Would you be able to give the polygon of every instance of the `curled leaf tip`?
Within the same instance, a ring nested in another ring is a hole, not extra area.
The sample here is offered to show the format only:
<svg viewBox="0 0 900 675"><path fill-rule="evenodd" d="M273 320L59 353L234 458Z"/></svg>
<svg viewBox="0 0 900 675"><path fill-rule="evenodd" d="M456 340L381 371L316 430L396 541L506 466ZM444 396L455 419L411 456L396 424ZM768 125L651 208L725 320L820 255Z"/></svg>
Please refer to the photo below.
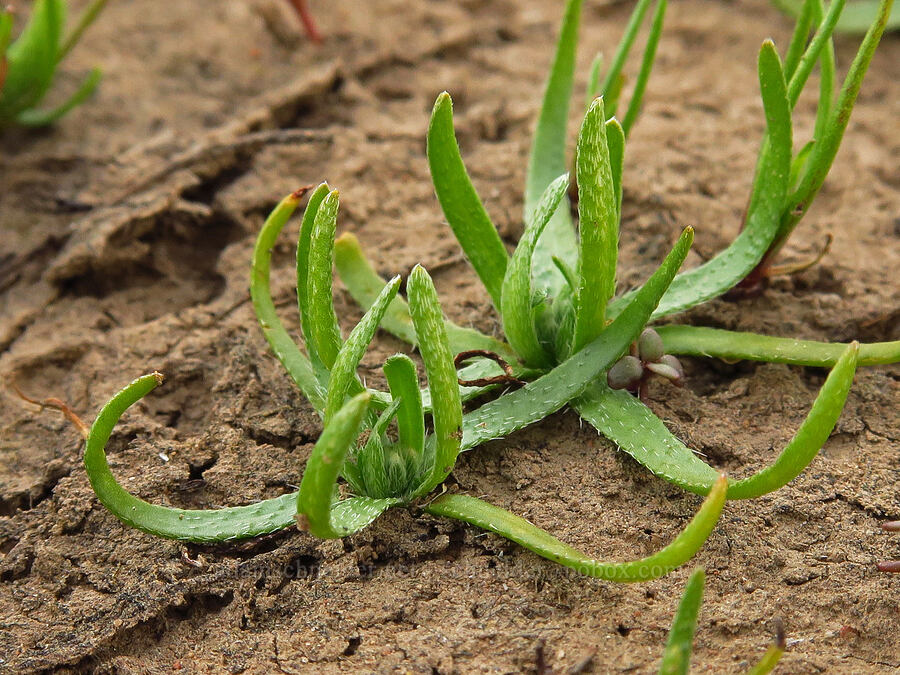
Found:
<svg viewBox="0 0 900 675"><path fill-rule="evenodd" d="M296 202L299 202L305 194L311 190L314 186L312 184L308 184L299 188L295 190L291 193L290 198Z"/></svg>
<svg viewBox="0 0 900 675"><path fill-rule="evenodd" d="M152 375L156 381L157 385L158 386L164 383L164 375L157 371L153 371Z"/></svg>

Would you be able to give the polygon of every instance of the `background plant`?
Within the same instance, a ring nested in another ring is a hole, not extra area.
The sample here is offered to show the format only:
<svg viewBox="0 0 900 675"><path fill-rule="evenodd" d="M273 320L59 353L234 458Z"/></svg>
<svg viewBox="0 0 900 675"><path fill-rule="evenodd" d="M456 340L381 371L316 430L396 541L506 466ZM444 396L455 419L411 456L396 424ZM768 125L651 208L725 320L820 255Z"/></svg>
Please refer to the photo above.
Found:
<svg viewBox="0 0 900 675"><path fill-rule="evenodd" d="M84 11L69 34L64 36L67 6L64 0L35 0L28 22L16 40L10 43L14 19L12 10L0 11L0 81L0 126L13 124L36 127L51 124L88 98L99 83L101 76L99 69L93 69L66 101L51 110L38 108L51 88L59 65L81 38L84 32L97 17L108 0L94 0Z"/></svg>
<svg viewBox="0 0 900 675"><path fill-rule="evenodd" d="M571 94L580 1L569 0L532 147L525 193L525 231L510 257L468 177L453 132L451 98L444 92L436 101L429 126L427 152L435 189L446 219L499 312L508 343L458 330L449 331L454 352L494 348L518 377L528 379L536 373L549 372L596 337L639 290L614 297L626 131L615 118L608 118L602 99L592 101L582 124L575 151L579 233L577 237L566 201L565 128ZM836 152L865 73L884 28L891 2L884 0L878 20L865 36L834 107L820 101L817 122L823 133L810 150L793 157L791 111L816 62L822 59L843 4L835 1L807 46L808 25L798 24L783 64L771 40L762 43L758 68L766 124L744 229L731 245L704 264L677 275L650 318L660 318L693 307L731 289L757 268L785 231L785 222L794 225L810 204L792 210L785 221L785 203L801 192L813 199ZM797 476L817 454L840 415L858 363L868 365L900 361L900 342L857 346L819 343L686 326L659 327L665 352L833 367L804 423L774 463L745 480L730 482L729 498L751 498L776 490ZM640 401L597 378L570 399L580 416L654 473L687 490L705 495L719 474L670 433L662 422ZM347 234L336 243L336 263L346 286L362 306L371 304L372 290L382 283L364 257L356 239ZM401 338L414 343L403 302L397 298L384 316L383 327ZM497 374L497 364L484 360L470 367L462 382ZM648 5L640 2L629 25Z"/></svg>
<svg viewBox="0 0 900 675"><path fill-rule="evenodd" d="M879 0L850 0L836 25L836 32L864 34L879 12ZM797 19L805 9L805 4L803 0L771 0L773 4L781 11ZM896 6L891 13L887 25L888 30L897 30L900 26L900 10Z"/></svg>
<svg viewBox="0 0 900 675"><path fill-rule="evenodd" d="M705 571L701 567L693 572L686 585L672 624L658 675L685 675L689 672L697 621L702 603L705 579ZM774 669L784 652L786 647L783 625L778 621L776 625L776 640L759 661L747 671L747 675L765 675Z"/></svg>

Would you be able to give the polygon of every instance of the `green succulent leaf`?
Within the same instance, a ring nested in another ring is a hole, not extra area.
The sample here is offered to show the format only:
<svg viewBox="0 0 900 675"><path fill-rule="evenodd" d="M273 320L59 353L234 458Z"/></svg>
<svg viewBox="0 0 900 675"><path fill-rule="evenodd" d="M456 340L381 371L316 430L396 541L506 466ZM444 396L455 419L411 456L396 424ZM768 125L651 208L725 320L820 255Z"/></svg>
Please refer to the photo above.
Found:
<svg viewBox="0 0 900 675"><path fill-rule="evenodd" d="M415 365L407 355L398 354L387 359L383 368L393 399L400 403L397 415L399 439L401 445L412 450L419 456L423 455L425 447L425 435L424 412L421 392L419 388Z"/></svg>
<svg viewBox="0 0 900 675"><path fill-rule="evenodd" d="M487 403L464 416L462 449L469 449L489 440L505 436L555 412L586 389L598 376L610 367L638 336L686 256L693 238L693 230L687 228L665 260L635 296L631 303L599 337L549 372L521 388Z"/></svg>
<svg viewBox="0 0 900 675"><path fill-rule="evenodd" d="M339 538L349 535L367 525L385 510L400 500L390 498L386 499L358 498L350 504L343 502L334 503L333 495L336 489L336 482L351 447L357 437L371 399L370 393L360 393L352 399L328 420L321 436L308 460L296 499L297 522L301 528L320 538Z"/></svg>
<svg viewBox="0 0 900 675"><path fill-rule="evenodd" d="M310 354L321 361L326 370L331 370L342 344L342 340L333 302L333 286L334 246L339 199L338 190L332 190L321 201L315 215L309 243L307 283L305 302L308 315L304 329L307 333L307 343Z"/></svg>
<svg viewBox="0 0 900 675"><path fill-rule="evenodd" d="M616 197L616 204L617 222L621 223L621 208L623 191L622 184L622 179L624 168L625 144L625 133L621 124L613 117L606 122L606 134L610 161L611 175Z"/></svg>
<svg viewBox="0 0 900 675"><path fill-rule="evenodd" d="M282 229L298 206L304 191L298 191L284 198L269 215L258 235L254 250L251 271L250 293L253 306L263 333L273 352L285 368L298 387L317 411L322 412L325 406L325 390L314 372L312 364L289 335L277 314L270 290L270 268L271 252Z"/></svg>
<svg viewBox="0 0 900 675"><path fill-rule="evenodd" d="M820 367L834 367L849 345L841 343L829 343L761 335L758 334L684 325L665 325L654 328L663 339L666 353L699 357L712 357L730 361L747 360ZM882 365L900 362L900 341L859 344L858 366Z"/></svg>
<svg viewBox="0 0 900 675"><path fill-rule="evenodd" d="M344 233L335 241L335 262L340 276L354 300L364 308L369 308L385 282L376 272L365 256L356 237L350 233ZM515 364L518 358L515 352L503 341L482 334L474 329L462 327L445 319L445 326L453 353L475 350L483 350L496 353L509 362ZM390 305L382 322L382 327L390 333L412 345L416 345L416 336L407 303L398 296ZM472 375L469 379L475 379L480 376Z"/></svg>
<svg viewBox="0 0 900 675"><path fill-rule="evenodd" d="M655 474L691 492L705 495L719 474L668 431L661 420L642 403L626 392L612 390L604 383L596 381L575 406L581 417ZM822 387L807 417L792 439L773 463L748 478L729 482L728 499L754 498L781 488L799 475L814 458L827 440L841 412L853 380L858 359L859 345L852 342L838 360Z"/></svg>
<svg viewBox="0 0 900 675"><path fill-rule="evenodd" d="M781 63L773 44L768 40L762 44L759 57L759 79L767 125L767 130L745 227L729 246L707 262L677 276L654 314L659 317L681 311L718 296L730 289L750 273L768 250L778 230L789 179L792 147L791 114ZM614 316L631 296L632 292L615 299L609 307L609 315Z"/></svg>
<svg viewBox="0 0 900 675"><path fill-rule="evenodd" d="M49 109L38 108L52 86L58 66L106 4L106 0L95 0L81 15L75 29L66 39L62 37L66 16L66 4L64 0L35 0L30 17L19 37L10 44L13 22L11 13L0 9L0 61L3 65L0 74L0 125L14 124L35 127L51 124L87 99L95 89L101 78L100 70L91 71L75 91L62 103Z"/></svg>
<svg viewBox="0 0 900 675"><path fill-rule="evenodd" d="M463 521L505 537L546 558L589 576L619 582L640 582L660 577L672 571L691 559L707 540L720 516L725 500L726 484L724 476L710 492L695 516L680 534L667 546L651 556L626 563L613 563L599 561L565 544L528 521L505 510L470 496L455 494L442 495L425 507L426 512Z"/></svg>
<svg viewBox="0 0 900 675"><path fill-rule="evenodd" d="M412 271L407 283L411 314L418 339L418 345L425 368L432 404L434 455L430 473L413 496L420 496L429 492L444 480L455 464L460 448L462 410L456 371L444 324L443 315L434 285L425 269L417 265Z"/></svg>
<svg viewBox="0 0 900 675"><path fill-rule="evenodd" d="M496 308L501 307L501 289L508 260L508 254L469 178L462 160L453 127L452 101L448 93L444 92L437 98L433 110L427 138L427 153L432 179L438 199L449 224L467 257L490 295Z"/></svg>
<svg viewBox="0 0 900 675"><path fill-rule="evenodd" d="M104 449L115 425L126 410L161 384L163 378L158 372L137 379L117 393L101 410L87 436L84 458L84 465L91 485L101 503L123 523L153 535L165 538L203 543L248 538L281 530L293 524L297 508L297 492L249 505L211 510L191 510L167 507L149 503L131 494L117 482L110 469ZM362 506L373 506L367 502L354 502L334 510L332 517L336 528L351 529L359 523L366 511ZM328 435L323 434L316 447L333 449L336 440L334 431Z"/></svg>
<svg viewBox="0 0 900 675"><path fill-rule="evenodd" d="M323 182L310 193L301 222L296 253L296 271L297 281L296 288L300 321L300 328L307 343L307 348L315 361L321 362L315 352L314 344L310 336L311 331L310 326L313 319L310 313L308 297L308 289L310 265L310 247L315 220L322 202L331 191L329 185ZM384 286L382 281L373 292L373 300Z"/></svg>
<svg viewBox="0 0 900 675"><path fill-rule="evenodd" d="M878 15L880 7L880 0L851 0L841 15L836 26L836 32L843 33L860 34L865 33ZM772 0L773 4L784 13L800 18L805 7L805 3L800 0ZM888 18L887 27L891 31L900 28L900 6L894 7Z"/></svg>
<svg viewBox="0 0 900 675"><path fill-rule="evenodd" d="M354 387L356 370L368 345L371 341L388 306L398 292L401 280L398 275L387 283L372 306L353 329L336 356L331 373L327 394L324 419L326 423L344 406L345 399L349 392L359 393Z"/></svg>
<svg viewBox="0 0 900 675"><path fill-rule="evenodd" d="M623 134L627 137L640 112L644 94L655 59L657 49L663 26L663 22L667 5L666 0L658 0L645 47L639 72L628 108L622 122ZM616 110L612 108L611 115Z"/></svg>
<svg viewBox="0 0 900 675"><path fill-rule="evenodd" d="M537 242L566 194L569 178L565 173L550 184L542 197L531 222L527 225L507 268L502 288L501 305L504 331L511 345L524 362L533 367L548 367L552 361L544 346L540 343L533 318L532 259Z"/></svg>
<svg viewBox="0 0 900 675"><path fill-rule="evenodd" d="M18 124L28 127L37 127L46 126L53 123L65 115L74 108L80 105L91 96L102 78L102 72L98 69L93 69L69 98L57 107L48 110L44 110L32 108L21 111L16 118Z"/></svg>
<svg viewBox="0 0 900 675"><path fill-rule="evenodd" d="M661 665L659 671L659 675L687 675L689 670L695 632L703 595L705 579L705 571L700 568L693 572L688 581L678 607L668 638Z"/></svg>
<svg viewBox="0 0 900 675"><path fill-rule="evenodd" d="M797 186L786 199L777 236L767 252L767 259L771 259L781 248L803 216L818 193L832 165L844 135L863 80L888 22L893 0L882 0L876 17L865 36L845 78L836 102L830 108L827 119L817 119L816 128L818 135ZM820 40L821 35L825 34L824 28L820 28L810 45L810 49L820 41L819 49L830 43L830 32ZM822 25L828 27L840 0L834 0ZM827 79L830 66L826 64L823 68ZM823 88L820 98L826 95Z"/></svg>
<svg viewBox="0 0 900 675"><path fill-rule="evenodd" d="M56 69L61 30L65 20L65 5L63 0L38 0L34 3L30 17L21 34L6 50L6 76L0 95L0 120L9 121L15 120L20 112L34 107L42 100L51 86Z"/></svg>
<svg viewBox="0 0 900 675"><path fill-rule="evenodd" d="M579 234L578 283L575 296L575 318L574 351L578 350L598 336L604 330L606 305L614 295L619 231L617 190L613 180L606 134L606 118L602 99L598 98L590 107L584 119L576 148L576 171L578 188Z"/></svg>
<svg viewBox="0 0 900 675"><path fill-rule="evenodd" d="M532 143L527 170L525 192L525 223L531 222L540 199L547 187L559 176L567 172L565 153L569 108L572 95L579 25L582 5L581 0L568 0L549 77L545 89L541 109ZM557 296L564 282L553 262L554 255L573 268L576 264L577 244L574 227L566 199L563 206L555 212L536 248L532 265L535 287L552 298Z"/></svg>
<svg viewBox="0 0 900 675"><path fill-rule="evenodd" d="M618 98L617 94L613 95L613 88L621 87L623 69L628 56L633 45L636 40L638 32L650 5L650 0L638 0L629 20L622 38L618 45L608 70L600 87L600 93L608 103L607 114L611 117L615 115L617 109L616 102Z"/></svg>

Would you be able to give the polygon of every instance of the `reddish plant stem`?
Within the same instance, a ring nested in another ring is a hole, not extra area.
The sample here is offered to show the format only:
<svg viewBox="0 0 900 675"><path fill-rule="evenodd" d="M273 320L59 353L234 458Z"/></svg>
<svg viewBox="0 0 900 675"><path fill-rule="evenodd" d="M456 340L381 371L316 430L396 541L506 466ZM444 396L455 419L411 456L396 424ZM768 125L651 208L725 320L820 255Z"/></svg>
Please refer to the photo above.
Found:
<svg viewBox="0 0 900 675"><path fill-rule="evenodd" d="M319 31L313 16L309 9L307 0L289 0L297 13L309 38L316 43L322 43L323 37Z"/></svg>

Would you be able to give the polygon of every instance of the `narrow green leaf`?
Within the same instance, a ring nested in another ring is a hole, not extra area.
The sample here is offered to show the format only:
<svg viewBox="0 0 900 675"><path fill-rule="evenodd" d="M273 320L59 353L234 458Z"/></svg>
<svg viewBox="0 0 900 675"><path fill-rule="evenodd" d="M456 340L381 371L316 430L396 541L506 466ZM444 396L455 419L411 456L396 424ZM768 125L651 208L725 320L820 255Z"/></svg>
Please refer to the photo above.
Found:
<svg viewBox="0 0 900 675"><path fill-rule="evenodd" d="M723 477L710 492L695 516L673 542L655 554L645 558L625 563L612 563L596 560L569 546L524 519L474 497L456 494L442 495L424 508L426 512L463 521L495 533L513 541L541 556L592 577L621 582L640 582L664 576L691 559L703 545L715 527L725 501L726 482Z"/></svg>
<svg viewBox="0 0 900 675"><path fill-rule="evenodd" d="M836 28L837 33L864 34L873 22L879 11L880 4L879 0L851 0L839 18ZM795 17L799 15L803 6L800 0L772 0L773 4L781 10L790 15ZM890 31L900 28L900 6L895 6L889 16L887 27Z"/></svg>
<svg viewBox="0 0 900 675"><path fill-rule="evenodd" d="M785 650L785 644L773 644L766 652L762 658L757 664L747 671L747 675L768 675L773 670L780 660Z"/></svg>
<svg viewBox="0 0 900 675"><path fill-rule="evenodd" d="M618 209L616 189L613 181L606 135L606 120L602 98L597 98L584 118L576 148L576 169L578 189L579 233L578 285L575 297L575 327L573 351L577 351L597 337L604 330L606 306L615 293L615 281L618 244Z"/></svg>
<svg viewBox="0 0 900 675"><path fill-rule="evenodd" d="M335 260L339 275L353 298L364 309L369 308L385 282L375 271L363 253L356 237L350 233L344 233L335 242ZM453 354L464 351L477 350L484 350L496 353L515 366L518 360L516 353L503 341L484 335L473 329L459 326L445 319L445 325ZM416 345L416 336L407 304L402 298L397 297L390 305L382 322L382 327L390 333L412 345Z"/></svg>
<svg viewBox="0 0 900 675"><path fill-rule="evenodd" d="M318 360L314 346L308 334L308 326L311 321L308 299L309 259L310 243L316 217L322 202L331 191L329 185L323 182L310 193L301 223L296 252L296 273L297 279L296 288L301 330L307 343L307 348L312 358ZM380 282L372 294L373 300L384 286L384 282Z"/></svg>
<svg viewBox="0 0 900 675"><path fill-rule="evenodd" d="M707 262L677 276L654 314L654 318L682 311L724 293L744 278L759 262L768 250L778 231L789 179L792 148L791 115L780 60L771 41L765 41L760 51L759 64L759 78L767 125L766 139L763 145L757 178L745 227L729 246ZM614 300L607 311L613 317L633 295L633 291Z"/></svg>
<svg viewBox="0 0 900 675"><path fill-rule="evenodd" d="M307 462L296 501L297 521L300 527L321 538L340 538L353 532L349 527L334 522L332 518L333 496L337 479L348 452L357 437L371 399L369 393L361 393L349 401L329 419ZM383 511L381 500L373 500L372 509L375 518Z"/></svg>
<svg viewBox="0 0 900 675"><path fill-rule="evenodd" d="M586 86L584 107L585 111L589 108L593 101L599 94L599 83L600 73L603 62L603 58L602 53L598 52L592 61Z"/></svg>
<svg viewBox="0 0 900 675"><path fill-rule="evenodd" d="M553 256L553 262L564 277L569 288L573 290L577 287L578 281L577 273L562 260L560 258Z"/></svg>
<svg viewBox="0 0 900 675"><path fill-rule="evenodd" d="M790 80L793 75L806 48L810 30L813 24L812 19L813 4L816 0L797 0L803 3L798 10L794 30L784 60L784 71L786 80ZM776 4L779 0L773 0Z"/></svg>
<svg viewBox="0 0 900 675"><path fill-rule="evenodd" d="M808 160L805 171L798 186L786 201L778 234L769 251L770 257L776 254L808 209L825 180L839 148L863 80L885 28L894 0L882 0L877 18L865 36L845 78L841 91L834 105Z"/></svg>
<svg viewBox="0 0 900 675"><path fill-rule="evenodd" d="M792 159L791 166L789 184L789 190L795 189L799 180L800 176L804 173L808 159L815 144L814 140L804 145L794 158Z"/></svg>
<svg viewBox="0 0 900 675"><path fill-rule="evenodd" d="M823 48L819 61L820 66L819 83L819 98L813 135L813 139L820 138L824 133L825 126L829 118L834 94L835 72L836 68L835 61L834 40L830 36ZM822 0L815 0L814 7L814 19L817 23L821 23L824 12L824 6ZM795 185L792 181L791 188Z"/></svg>
<svg viewBox="0 0 900 675"><path fill-rule="evenodd" d="M434 432L434 459L429 475L412 496L420 496L429 492L444 480L454 466L460 447L462 412L457 376L444 324L443 316L437 294L432 281L425 269L418 265L412 271L407 283L411 315L415 328L431 395Z"/></svg>
<svg viewBox="0 0 900 675"><path fill-rule="evenodd" d="M421 392L419 388L415 365L409 357L401 354L397 354L387 359L383 368L390 390L392 397L400 402L397 417L398 422L399 442L405 447L414 450L416 454L420 456L424 453L425 441L425 434L424 415Z"/></svg>
<svg viewBox="0 0 900 675"><path fill-rule="evenodd" d="M554 57L544 94L541 111L533 138L527 173L525 196L526 222L537 206L544 191L557 177L567 172L565 156L569 107L572 94L580 17L582 5L581 0L567 0L565 11Z"/></svg>
<svg viewBox="0 0 900 675"><path fill-rule="evenodd" d="M767 336L744 332L736 332L719 329L682 325L663 325L654 328L663 339L666 353L678 355L719 358L727 361L748 360L818 367L833 367L848 348L848 344L832 343ZM890 364L900 362L900 341L860 344L859 349L858 366L864 366Z"/></svg>
<svg viewBox="0 0 900 675"><path fill-rule="evenodd" d="M625 148L625 133L617 119L613 118L606 121L606 134L610 160L610 165L613 185L616 196L616 204L617 222L621 223L621 209L623 189L623 179Z"/></svg>
<svg viewBox="0 0 900 675"><path fill-rule="evenodd" d="M693 230L687 228L673 249L627 307L602 335L546 374L515 391L506 394L465 415L463 422L462 449L469 449L489 440L505 436L555 412L586 389L598 376L612 365L638 336L686 256L693 238Z"/></svg>
<svg viewBox="0 0 900 675"><path fill-rule="evenodd" d="M799 62L797 68L788 82L788 93L791 109L795 106L813 68L826 44L829 44L838 18L847 0L832 0L829 10Z"/></svg>
<svg viewBox="0 0 900 675"><path fill-rule="evenodd" d="M125 524L151 534L165 538L197 542L211 542L245 538L274 532L293 524L296 507L296 494L286 495L247 506L231 507L215 510L190 510L167 507L151 504L132 495L117 482L109 467L104 448L116 423L127 409L162 383L162 375L154 373L137 379L117 393L102 409L91 428L86 441L84 464L91 486L102 504Z"/></svg>
<svg viewBox="0 0 900 675"><path fill-rule="evenodd" d="M264 335L274 353L297 385L316 410L321 413L325 404L325 391L314 374L312 365L287 332L278 316L271 296L269 275L271 251L280 232L300 202L303 192L298 191L284 198L267 218L257 238L254 250L251 270L250 293L254 309Z"/></svg>
<svg viewBox="0 0 900 675"><path fill-rule="evenodd" d="M718 473L670 433L659 418L637 399L624 391L613 391L604 383L596 381L574 406L582 417L653 473L691 492L705 494L716 479ZM853 342L845 351L826 380L804 422L774 463L748 478L729 483L728 499L745 499L757 497L779 489L799 475L813 459L827 440L840 414L853 380L858 356L858 344Z"/></svg>
<svg viewBox="0 0 900 675"><path fill-rule="evenodd" d="M387 283L375 302L354 328L340 349L333 363L327 394L324 418L326 425L342 407L354 380L357 367L374 335L387 307L399 290L401 279L397 276Z"/></svg>
<svg viewBox="0 0 900 675"><path fill-rule="evenodd" d="M307 342L310 353L318 358L327 370L331 370L342 343L338 321L334 309L332 279L333 275L334 245L339 199L338 190L332 190L322 200L316 212L309 243L306 299L308 318L304 316L305 322L304 329L307 333Z"/></svg>
<svg viewBox="0 0 900 675"><path fill-rule="evenodd" d="M600 93L607 102L608 107L607 114L611 117L616 114L616 106L611 99L617 99L617 96L610 96L612 88L620 77L626 60L635 41L641 24L650 4L650 0L639 0L630 17L623 36L621 40L600 88Z"/></svg>
<svg viewBox="0 0 900 675"><path fill-rule="evenodd" d="M449 94L445 91L436 100L428 130L427 141L427 153L433 184L444 214L462 248L491 297L495 306L499 309L501 300L501 288L508 261L506 249L472 185L462 160L453 127L452 102Z"/></svg>
<svg viewBox="0 0 900 675"><path fill-rule="evenodd" d="M544 93L541 110L532 142L528 165L525 190L525 222L529 223L544 191L557 177L567 171L566 152L568 116L573 86L579 25L582 0L567 0L554 58ZM538 241L532 263L534 287L550 298L555 298L565 283L552 261L555 256L574 268L577 262L577 243L574 226L568 207L568 200L564 200L563 207L558 209Z"/></svg>
<svg viewBox="0 0 900 675"><path fill-rule="evenodd" d="M32 7L31 15L20 35L6 50L7 71L0 97L0 120L13 121L21 111L34 107L44 98L52 83L56 69L61 24L64 20L65 6L63 0L36 0Z"/></svg>
<svg viewBox="0 0 900 675"><path fill-rule="evenodd" d="M94 22L106 5L108 0L95 0L81 13L75 27L64 40L58 51L57 62L61 62L80 40L87 28Z"/></svg>
<svg viewBox="0 0 900 675"><path fill-rule="evenodd" d="M705 581L705 571L701 568L697 568L692 574L687 583L676 613L668 638L660 669L658 675L688 675L697 621L702 601Z"/></svg>
<svg viewBox="0 0 900 675"><path fill-rule="evenodd" d="M98 69L93 69L70 97L57 107L47 110L31 108L20 112L16 119L18 124L29 127L39 127L48 125L53 123L65 115L74 108L80 105L91 96L102 78L102 72Z"/></svg>
<svg viewBox="0 0 900 675"><path fill-rule="evenodd" d="M527 365L534 367L547 367L551 364L550 356L539 341L533 318L532 259L537 242L567 192L569 178L567 173L556 179L546 190L535 212L534 218L527 225L507 268L502 288L501 313L505 334L514 350Z"/></svg>
<svg viewBox="0 0 900 675"><path fill-rule="evenodd" d="M628 108L622 122L623 131L626 138L640 112L645 91L654 63L657 49L662 29L667 4L666 0L658 0L652 21L639 72Z"/></svg>

